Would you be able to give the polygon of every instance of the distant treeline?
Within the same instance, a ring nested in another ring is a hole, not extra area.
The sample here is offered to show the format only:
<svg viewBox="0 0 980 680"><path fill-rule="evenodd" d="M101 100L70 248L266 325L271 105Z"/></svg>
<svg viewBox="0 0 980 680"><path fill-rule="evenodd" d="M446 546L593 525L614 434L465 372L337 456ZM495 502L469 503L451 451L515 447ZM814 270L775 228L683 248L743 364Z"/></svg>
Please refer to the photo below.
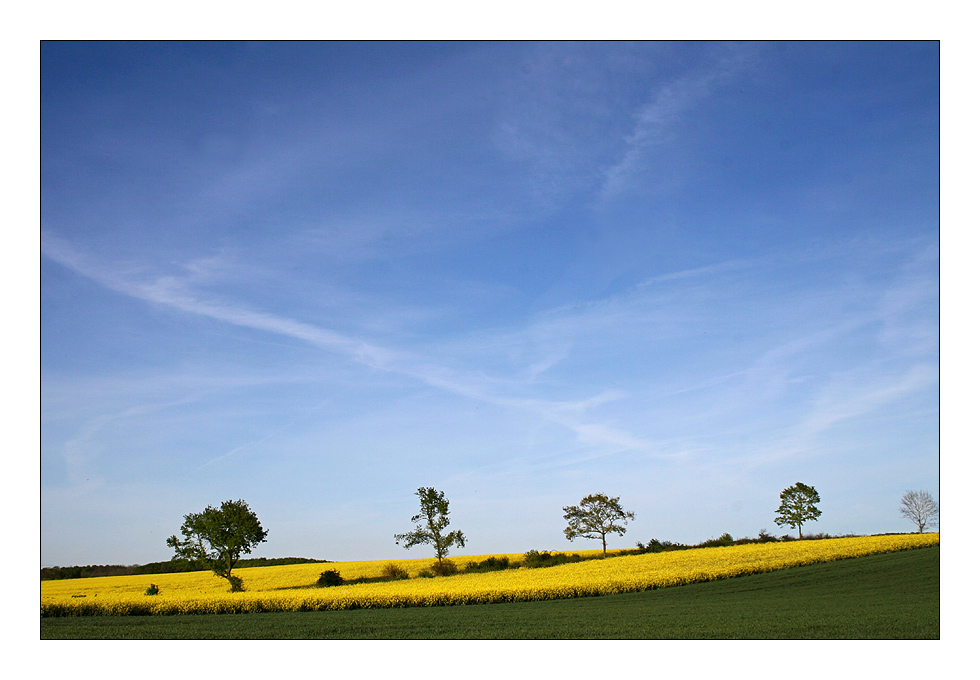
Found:
<svg viewBox="0 0 980 680"><path fill-rule="evenodd" d="M41 580L52 580L112 576L150 574L173 573L208 570L197 563L184 560L169 560L162 562L156 562L143 565L97 565L62 567L45 567L41 569ZM237 565L238 568L311 563L325 563L330 561L305 558L285 557L287 558L252 558L240 560Z"/></svg>
<svg viewBox="0 0 980 680"><path fill-rule="evenodd" d="M808 534L803 535L801 539L788 534L781 537L776 537L769 534L763 528L756 539L747 537L736 539L729 533L724 533L720 537L691 545L651 539L648 543L637 542L635 550L622 550L619 554L642 553L655 553L667 551L684 550L700 548L717 547L775 542L780 541L785 542L801 540L821 540L835 538L852 538L857 536L852 533L836 536L824 533ZM880 535L893 535L891 534L876 534Z"/></svg>

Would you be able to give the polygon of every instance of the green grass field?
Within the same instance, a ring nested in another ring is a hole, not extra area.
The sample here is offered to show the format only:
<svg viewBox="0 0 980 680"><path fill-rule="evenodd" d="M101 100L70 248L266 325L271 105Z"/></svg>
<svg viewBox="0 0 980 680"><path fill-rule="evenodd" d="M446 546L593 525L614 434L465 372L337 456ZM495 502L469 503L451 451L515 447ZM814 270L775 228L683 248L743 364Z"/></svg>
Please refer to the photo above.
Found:
<svg viewBox="0 0 980 680"><path fill-rule="evenodd" d="M631 594L553 601L426 608L218 615L41 618L41 639L860 639L939 639L939 547L931 547L787 569L782 571Z"/></svg>

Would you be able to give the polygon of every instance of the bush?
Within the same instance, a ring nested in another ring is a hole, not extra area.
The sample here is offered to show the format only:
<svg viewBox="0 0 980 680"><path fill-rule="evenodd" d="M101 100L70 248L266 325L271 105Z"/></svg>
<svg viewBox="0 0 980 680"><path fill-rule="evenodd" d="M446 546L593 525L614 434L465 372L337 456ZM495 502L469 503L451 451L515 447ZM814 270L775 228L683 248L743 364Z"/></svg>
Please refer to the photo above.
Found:
<svg viewBox="0 0 980 680"><path fill-rule="evenodd" d="M153 596L159 594L159 589L157 585L151 583L149 587L145 590L145 595L149 596Z"/></svg>
<svg viewBox="0 0 980 680"><path fill-rule="evenodd" d="M447 576L455 574L458 572L458 567L453 561L449 560L440 561L436 560L430 567L430 569L435 575L442 576Z"/></svg>
<svg viewBox="0 0 980 680"><path fill-rule="evenodd" d="M316 587L325 587L338 586L343 584L344 580L337 570L328 570L323 572L322 572L316 583Z"/></svg>
<svg viewBox="0 0 980 680"><path fill-rule="evenodd" d="M702 548L711 547L724 547L733 545L735 541L731 535L726 532L716 539L711 539L702 543L697 546Z"/></svg>
<svg viewBox="0 0 980 680"><path fill-rule="evenodd" d="M386 563L382 570L382 576L389 580L404 580L410 578L409 573L394 563Z"/></svg>
<svg viewBox="0 0 980 680"><path fill-rule="evenodd" d="M686 549L688 546L668 541L660 541L656 539L652 539L645 545L641 542L637 542L637 552L641 553L657 553L670 550Z"/></svg>
<svg viewBox="0 0 980 680"><path fill-rule="evenodd" d="M730 533L724 533L716 539L710 539L699 544L691 546L652 539L646 544L640 542L636 543L636 549L628 552L637 553L656 553L668 550L678 550L682 549L716 547L765 543L782 541L786 542L800 540L795 536L788 534L778 537L771 535L765 528L761 529L757 538L746 537L734 539ZM814 540L827 539L836 537L823 533L802 535L803 540ZM854 534L848 534L847 537L854 537Z"/></svg>
<svg viewBox="0 0 980 680"><path fill-rule="evenodd" d="M435 574L429 569L424 569L419 572L417 576L420 578L434 578Z"/></svg>
<svg viewBox="0 0 980 680"><path fill-rule="evenodd" d="M478 563L473 561L468 562L464 568L465 573L482 573L492 571L503 570L508 569L511 565L508 557L491 557Z"/></svg>
<svg viewBox="0 0 980 680"><path fill-rule="evenodd" d="M525 553L525 566L529 568L541 568L554 566L567 563L583 561L583 558L577 554L568 555L564 553L551 553L548 551L540 551L532 550Z"/></svg>

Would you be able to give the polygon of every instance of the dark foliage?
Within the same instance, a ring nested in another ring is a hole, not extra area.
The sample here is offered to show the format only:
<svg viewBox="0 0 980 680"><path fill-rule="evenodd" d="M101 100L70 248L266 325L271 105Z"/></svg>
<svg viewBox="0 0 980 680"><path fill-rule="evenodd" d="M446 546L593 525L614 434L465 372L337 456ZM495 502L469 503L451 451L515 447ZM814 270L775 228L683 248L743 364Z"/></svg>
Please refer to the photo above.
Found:
<svg viewBox="0 0 980 680"><path fill-rule="evenodd" d="M382 570L382 578L389 580L405 580L411 578L408 572L394 563L387 563Z"/></svg>
<svg viewBox="0 0 980 680"><path fill-rule="evenodd" d="M710 539L698 545L697 547L705 548L712 547L724 547L734 545L735 541L731 535L726 532L716 539ZM742 539L746 542L755 542L751 539Z"/></svg>
<svg viewBox="0 0 980 680"><path fill-rule="evenodd" d="M798 529L798 538L803 539L802 526L806 521L816 521L823 512L816 507L821 500L816 488L797 482L794 486L784 489L780 494L781 505L776 512L775 523L780 526L787 525Z"/></svg>
<svg viewBox="0 0 980 680"><path fill-rule="evenodd" d="M549 567L567 563L583 561L584 558L577 554L553 553L546 551L540 551L532 550L525 553L525 566L529 568L538 568Z"/></svg>
<svg viewBox="0 0 980 680"><path fill-rule="evenodd" d="M492 571L504 570L511 567L510 561L508 557L491 557L480 562L469 561L464 568L464 573L482 573Z"/></svg>
<svg viewBox="0 0 980 680"><path fill-rule="evenodd" d="M437 576L447 576L455 574L458 572L458 567L452 560L437 560L430 565L430 570Z"/></svg>
<svg viewBox="0 0 980 680"><path fill-rule="evenodd" d="M316 583L316 587L328 587L341 585L345 582L338 571L334 570L327 570L322 572Z"/></svg>
<svg viewBox="0 0 980 680"><path fill-rule="evenodd" d="M695 545L689 545L651 539L646 545L639 541L635 550L623 552L632 554L655 553L671 550L681 550L712 547L723 547L735 545L758 544L781 541L812 540L820 540L833 538L854 537L855 533L842 536L833 536L825 533L805 534L800 538L788 534L780 537L772 536L763 528L756 538L743 538L735 539L727 532L715 539L710 539Z"/></svg>
<svg viewBox="0 0 980 680"><path fill-rule="evenodd" d="M636 543L637 549L633 552L640 553L657 553L667 551L686 549L690 547L686 545L677 543L673 543L669 541L660 541L656 539L652 539L645 545L641 542Z"/></svg>
<svg viewBox="0 0 980 680"><path fill-rule="evenodd" d="M232 593L242 591L242 579L232 575L233 569L237 567L242 557L248 554L261 543L266 541L268 531L263 528L258 518L244 500L226 500L218 507L209 506L199 513L190 513L184 516L184 521L180 529L181 537L172 534L165 543L175 551L174 559L192 561L205 565L217 576L229 581Z"/></svg>
<svg viewBox="0 0 980 680"><path fill-rule="evenodd" d="M163 562L156 562L143 565L98 565L59 567L60 566L41 568L41 580L53 580L107 576L177 573L208 570L205 566L186 560L170 560ZM311 563L326 563L330 561L305 558L286 557L288 558L251 558L238 560L238 568Z"/></svg>

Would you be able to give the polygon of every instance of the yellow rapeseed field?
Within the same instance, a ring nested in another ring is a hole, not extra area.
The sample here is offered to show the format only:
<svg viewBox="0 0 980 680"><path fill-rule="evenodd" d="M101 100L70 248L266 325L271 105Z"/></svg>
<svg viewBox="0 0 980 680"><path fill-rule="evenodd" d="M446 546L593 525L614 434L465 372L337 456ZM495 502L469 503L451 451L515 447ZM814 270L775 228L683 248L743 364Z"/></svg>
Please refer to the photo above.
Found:
<svg viewBox="0 0 980 680"><path fill-rule="evenodd" d="M336 569L344 579L380 576L386 564L395 564L414 576L432 564L432 559L302 564L239 569L235 573L243 579L246 592L228 593L228 582L208 572L127 576L47 581L41 583L41 616L267 612L450 605L541 600L631 592L781 569L789 567L939 544L939 534L906 534L898 535L765 543L622 556L537 569L520 568L493 572L319 588L313 586L322 571ZM451 558L459 567L490 556L467 556ZM151 582L159 587L159 594L151 596L144 594ZM522 560L523 554L507 555L514 562ZM599 551L579 551L584 557Z"/></svg>

